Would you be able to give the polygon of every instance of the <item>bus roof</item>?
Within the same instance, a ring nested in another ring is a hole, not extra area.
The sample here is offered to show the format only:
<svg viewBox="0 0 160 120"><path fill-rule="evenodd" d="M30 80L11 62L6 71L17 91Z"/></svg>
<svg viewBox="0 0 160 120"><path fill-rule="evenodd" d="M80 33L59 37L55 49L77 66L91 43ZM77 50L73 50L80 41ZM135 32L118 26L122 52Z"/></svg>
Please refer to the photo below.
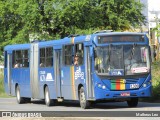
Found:
<svg viewBox="0 0 160 120"><path fill-rule="evenodd" d="M107 32L105 33L97 33L93 35L146 35L146 33L132 32Z"/></svg>
<svg viewBox="0 0 160 120"><path fill-rule="evenodd" d="M30 44L12 44L14 45L9 45L5 46L4 50L16 50L25 49L29 49L30 48Z"/></svg>
<svg viewBox="0 0 160 120"><path fill-rule="evenodd" d="M60 45L67 44L76 43L74 42L78 43L81 42L95 40L93 39L97 36L103 36L118 35L145 35L146 37L146 33L129 32L128 32L106 32L102 33L96 33L88 35L83 35L75 36L73 40L73 37L66 37L62 39L57 40L53 40L45 41L38 42L39 46L45 46ZM3 49L6 50L16 50L25 49L29 49L31 44L32 44L34 43L29 43L27 44L20 44L8 45Z"/></svg>

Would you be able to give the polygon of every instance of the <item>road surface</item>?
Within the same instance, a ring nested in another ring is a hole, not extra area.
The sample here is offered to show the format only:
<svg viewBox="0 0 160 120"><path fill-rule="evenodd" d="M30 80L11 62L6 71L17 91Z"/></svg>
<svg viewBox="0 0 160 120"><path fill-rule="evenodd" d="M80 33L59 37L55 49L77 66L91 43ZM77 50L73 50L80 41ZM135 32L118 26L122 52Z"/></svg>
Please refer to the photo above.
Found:
<svg viewBox="0 0 160 120"><path fill-rule="evenodd" d="M12 113L15 111L15 113L17 112L22 114L26 112L30 112L25 114L27 114L27 115L33 112L42 113L42 115L40 115L40 117L45 115L45 117L79 117L83 116L82 120L85 118L83 117L89 117L89 120L91 119L91 117L98 120L115 120L114 116L122 120L124 119L128 120L127 116L128 117L132 117L133 120L136 119L143 119L143 117L145 117L144 119L146 120L146 119L150 120L152 116L153 120L157 120L160 119L160 112L154 112L156 111L160 111L160 103L153 103L139 102L138 106L134 108L130 108L128 107L126 102L121 102L111 103L113 102L105 103L100 103L93 105L94 106L90 109L85 110L81 109L78 102L72 101L65 101L64 103L60 103L55 106L47 107L44 102L43 100L32 100L31 103L19 104L16 102L16 98L12 97L14 98L0 98L0 109L1 113L7 111L12 111ZM15 117L18 114L11 114ZM152 114L152 112L154 116L155 115L153 118ZM0 119L3 118L2 116ZM147 115L152 115L150 116ZM22 120L24 119L19 119ZM135 113L135 117L134 115ZM158 118L157 116L158 114Z"/></svg>

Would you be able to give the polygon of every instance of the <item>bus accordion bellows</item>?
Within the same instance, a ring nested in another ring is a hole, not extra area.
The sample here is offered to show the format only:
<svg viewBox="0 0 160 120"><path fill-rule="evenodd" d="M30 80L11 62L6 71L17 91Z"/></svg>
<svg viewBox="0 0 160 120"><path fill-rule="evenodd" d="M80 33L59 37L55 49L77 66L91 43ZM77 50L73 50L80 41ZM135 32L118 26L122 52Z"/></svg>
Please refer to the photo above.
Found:
<svg viewBox="0 0 160 120"><path fill-rule="evenodd" d="M111 101L127 101L128 107L136 107L138 104L138 98L151 96L151 90L152 86L151 82L151 65L149 41L147 37L144 33L124 32L97 32L90 35L73 35L59 40L43 41L39 41L26 44L7 45L4 49L5 58L4 75L4 84L6 93L16 97L19 104L32 101L30 99L44 99L47 106L53 105L57 102L62 102L65 100L76 100L80 102L81 108L85 109L90 107L94 103L102 101L104 102Z"/></svg>

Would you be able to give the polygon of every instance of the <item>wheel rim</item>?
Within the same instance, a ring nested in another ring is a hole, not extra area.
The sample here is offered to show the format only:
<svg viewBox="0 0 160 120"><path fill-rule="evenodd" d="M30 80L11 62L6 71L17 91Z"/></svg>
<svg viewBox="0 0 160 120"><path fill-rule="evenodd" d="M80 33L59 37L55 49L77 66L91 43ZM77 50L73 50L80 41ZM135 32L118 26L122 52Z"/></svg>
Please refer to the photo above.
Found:
<svg viewBox="0 0 160 120"><path fill-rule="evenodd" d="M20 101L20 93L18 87L17 90L17 100Z"/></svg>
<svg viewBox="0 0 160 120"><path fill-rule="evenodd" d="M46 98L45 96L46 100L46 103L49 103L49 94L47 90L46 92Z"/></svg>
<svg viewBox="0 0 160 120"><path fill-rule="evenodd" d="M81 102L83 105L86 101L85 97L85 93L83 92L81 92Z"/></svg>

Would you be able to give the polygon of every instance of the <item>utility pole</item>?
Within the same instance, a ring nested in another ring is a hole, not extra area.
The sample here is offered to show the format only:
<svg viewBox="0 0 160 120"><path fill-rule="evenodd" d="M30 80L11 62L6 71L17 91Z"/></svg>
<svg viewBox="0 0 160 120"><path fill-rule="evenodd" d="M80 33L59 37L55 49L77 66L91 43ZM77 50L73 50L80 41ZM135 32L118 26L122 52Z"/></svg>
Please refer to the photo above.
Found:
<svg viewBox="0 0 160 120"><path fill-rule="evenodd" d="M160 48L160 43L159 38L160 37L156 36L156 41L153 42L155 43L156 42L155 46L157 47L156 50L156 60L159 59L160 54L159 56ZM158 27L159 24L159 20L158 16L160 13L160 11L150 11L150 13L155 14L155 15L154 19L155 18L154 22L156 23L156 27ZM158 29L159 29L160 28L158 28ZM158 33L158 30L157 31ZM154 50L154 52L155 52L155 51Z"/></svg>

